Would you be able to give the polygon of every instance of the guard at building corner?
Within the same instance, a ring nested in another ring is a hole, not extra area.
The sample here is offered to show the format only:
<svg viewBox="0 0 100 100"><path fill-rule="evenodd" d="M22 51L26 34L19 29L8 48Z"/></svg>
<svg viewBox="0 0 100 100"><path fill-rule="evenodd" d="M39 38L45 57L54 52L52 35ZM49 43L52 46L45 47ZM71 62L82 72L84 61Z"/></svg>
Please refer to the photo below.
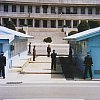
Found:
<svg viewBox="0 0 100 100"><path fill-rule="evenodd" d="M6 57L4 56L4 52L1 52L0 55L0 72L1 78L2 76L4 80L5 78L5 71L6 61Z"/></svg>
<svg viewBox="0 0 100 100"><path fill-rule="evenodd" d="M87 72L89 71L90 78L92 79L92 71L91 67L93 64L92 58L88 52L87 55L84 59L84 64L85 66L84 77L83 76L84 80L87 76Z"/></svg>

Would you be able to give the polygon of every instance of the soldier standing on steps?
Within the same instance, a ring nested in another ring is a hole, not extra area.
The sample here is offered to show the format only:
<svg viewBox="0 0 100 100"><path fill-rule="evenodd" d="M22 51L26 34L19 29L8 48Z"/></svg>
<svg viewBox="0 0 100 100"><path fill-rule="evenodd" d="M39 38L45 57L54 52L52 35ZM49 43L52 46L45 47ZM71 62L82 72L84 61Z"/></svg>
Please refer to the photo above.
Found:
<svg viewBox="0 0 100 100"><path fill-rule="evenodd" d="M33 51L33 61L35 61L36 51L35 46L34 44Z"/></svg>
<svg viewBox="0 0 100 100"><path fill-rule="evenodd" d="M50 45L48 45L47 50L47 56L50 57L51 48Z"/></svg>

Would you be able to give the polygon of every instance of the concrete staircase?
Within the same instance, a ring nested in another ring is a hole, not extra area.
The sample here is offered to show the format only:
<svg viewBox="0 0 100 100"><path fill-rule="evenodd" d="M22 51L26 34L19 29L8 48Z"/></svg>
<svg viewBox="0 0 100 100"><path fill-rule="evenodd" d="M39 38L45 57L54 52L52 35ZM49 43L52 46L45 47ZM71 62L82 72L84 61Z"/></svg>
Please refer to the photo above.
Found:
<svg viewBox="0 0 100 100"><path fill-rule="evenodd" d="M34 39L30 39L29 42L31 41L33 43L43 43L44 44L43 40L45 39L43 38L51 37L52 39L52 43L55 44L65 44L68 42L65 40L63 40L63 37L67 36L64 34L64 31L63 33L61 27L60 29L58 28L29 28L28 30L28 34L34 36Z"/></svg>

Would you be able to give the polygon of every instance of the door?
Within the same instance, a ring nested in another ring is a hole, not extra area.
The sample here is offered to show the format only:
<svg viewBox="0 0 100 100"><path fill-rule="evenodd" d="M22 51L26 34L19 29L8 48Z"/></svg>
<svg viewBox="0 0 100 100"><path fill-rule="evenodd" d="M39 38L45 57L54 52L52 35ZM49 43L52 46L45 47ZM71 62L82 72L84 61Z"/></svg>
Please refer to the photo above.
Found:
<svg viewBox="0 0 100 100"><path fill-rule="evenodd" d="M92 67L93 73L93 77L96 78L100 78L100 47L92 47L91 51L93 62L93 69Z"/></svg>

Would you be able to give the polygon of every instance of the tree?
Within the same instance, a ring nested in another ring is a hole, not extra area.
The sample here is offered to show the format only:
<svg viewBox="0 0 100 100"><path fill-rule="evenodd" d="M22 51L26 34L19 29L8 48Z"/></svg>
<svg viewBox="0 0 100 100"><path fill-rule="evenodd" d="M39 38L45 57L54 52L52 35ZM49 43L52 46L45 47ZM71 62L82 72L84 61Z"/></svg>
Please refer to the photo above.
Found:
<svg viewBox="0 0 100 100"><path fill-rule="evenodd" d="M72 31L68 33L68 36L73 35L77 33L77 31Z"/></svg>
<svg viewBox="0 0 100 100"><path fill-rule="evenodd" d="M51 37L46 37L48 38L44 38L43 42L51 43L52 41Z"/></svg>
<svg viewBox="0 0 100 100"><path fill-rule="evenodd" d="M96 21L88 21L88 23L90 27L90 29L95 28L100 26L98 22Z"/></svg>
<svg viewBox="0 0 100 100"><path fill-rule="evenodd" d="M12 21L8 21L6 24L6 27L13 30L16 30L14 23Z"/></svg>
<svg viewBox="0 0 100 100"><path fill-rule="evenodd" d="M80 32L90 29L90 28L89 24L85 21L82 21L78 26L78 32Z"/></svg>
<svg viewBox="0 0 100 100"><path fill-rule="evenodd" d="M24 28L18 29L19 32L26 34L26 32L22 29Z"/></svg>

